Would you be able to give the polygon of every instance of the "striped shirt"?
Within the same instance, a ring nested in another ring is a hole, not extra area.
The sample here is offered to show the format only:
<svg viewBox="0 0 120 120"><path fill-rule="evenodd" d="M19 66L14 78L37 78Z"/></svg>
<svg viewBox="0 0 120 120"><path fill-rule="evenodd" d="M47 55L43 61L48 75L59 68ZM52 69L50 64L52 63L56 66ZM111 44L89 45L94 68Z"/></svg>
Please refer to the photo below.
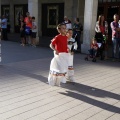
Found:
<svg viewBox="0 0 120 120"><path fill-rule="evenodd" d="M112 35L112 38L120 38L120 31L116 31L116 28L119 28L119 26L118 22L112 21L114 22L111 22Z"/></svg>

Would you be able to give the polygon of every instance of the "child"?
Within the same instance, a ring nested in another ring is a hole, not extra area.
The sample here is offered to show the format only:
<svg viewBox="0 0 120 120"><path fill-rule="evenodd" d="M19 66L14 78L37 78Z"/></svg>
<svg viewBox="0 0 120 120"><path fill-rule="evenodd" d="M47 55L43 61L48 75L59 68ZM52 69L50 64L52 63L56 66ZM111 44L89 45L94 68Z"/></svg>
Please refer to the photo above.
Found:
<svg viewBox="0 0 120 120"><path fill-rule="evenodd" d="M77 43L76 43L74 38L72 38L73 34L72 28L71 30L70 28L67 32L66 36L68 37L68 41L69 55L69 59L68 66L67 79L71 82L75 82L74 78L74 74L73 61L74 54L74 50L77 50Z"/></svg>
<svg viewBox="0 0 120 120"><path fill-rule="evenodd" d="M66 28L65 24L59 24L57 27L57 29L59 33L59 35L55 36L51 41L50 47L54 50L54 57L51 62L50 67L50 72L48 77L48 81L50 85L54 86L55 85L60 86L60 82L62 81L66 81L65 76L66 72L67 74L68 66L68 50L67 43Z"/></svg>
<svg viewBox="0 0 120 120"><path fill-rule="evenodd" d="M35 17L32 17L32 43L33 47L36 47L36 39L37 29L37 25L35 21Z"/></svg>
<svg viewBox="0 0 120 120"><path fill-rule="evenodd" d="M92 39L91 49L89 50L90 54L90 57L95 58L96 57L96 53L98 48L98 46L97 42L95 38Z"/></svg>

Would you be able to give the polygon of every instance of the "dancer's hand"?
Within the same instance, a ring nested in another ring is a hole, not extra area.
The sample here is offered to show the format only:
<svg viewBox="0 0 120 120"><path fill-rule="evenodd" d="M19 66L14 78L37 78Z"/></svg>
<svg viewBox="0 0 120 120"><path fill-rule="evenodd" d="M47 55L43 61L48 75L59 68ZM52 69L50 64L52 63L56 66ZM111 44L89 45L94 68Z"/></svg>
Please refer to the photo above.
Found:
<svg viewBox="0 0 120 120"><path fill-rule="evenodd" d="M56 49L55 52L55 54L59 55L59 53Z"/></svg>
<svg viewBox="0 0 120 120"><path fill-rule="evenodd" d="M74 52L71 52L71 55L74 55Z"/></svg>

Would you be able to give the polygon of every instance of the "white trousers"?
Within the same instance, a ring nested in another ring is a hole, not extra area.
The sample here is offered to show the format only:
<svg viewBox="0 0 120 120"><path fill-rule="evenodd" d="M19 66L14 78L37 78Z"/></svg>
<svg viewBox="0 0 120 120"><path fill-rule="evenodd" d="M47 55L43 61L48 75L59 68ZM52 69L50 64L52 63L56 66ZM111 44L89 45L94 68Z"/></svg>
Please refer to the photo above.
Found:
<svg viewBox="0 0 120 120"><path fill-rule="evenodd" d="M71 55L71 53L69 53L68 64L68 70L66 76L69 81L74 82L75 82L74 76L74 72L73 63L74 55Z"/></svg>
<svg viewBox="0 0 120 120"><path fill-rule="evenodd" d="M55 86L54 85L60 86L61 81L65 83L66 81L65 74L67 73L68 69L68 63L69 53L59 53L59 55L54 54L54 57L51 61L50 66L50 70L48 78L48 81L49 85Z"/></svg>

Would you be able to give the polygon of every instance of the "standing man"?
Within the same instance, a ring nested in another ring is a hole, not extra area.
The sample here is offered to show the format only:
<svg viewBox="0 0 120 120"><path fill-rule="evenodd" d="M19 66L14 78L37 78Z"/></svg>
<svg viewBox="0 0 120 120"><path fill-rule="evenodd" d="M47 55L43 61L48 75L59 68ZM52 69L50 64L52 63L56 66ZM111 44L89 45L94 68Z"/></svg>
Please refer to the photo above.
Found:
<svg viewBox="0 0 120 120"><path fill-rule="evenodd" d="M7 19L4 14L2 17L1 25L2 31L2 39L6 41L8 40L7 33Z"/></svg>
<svg viewBox="0 0 120 120"><path fill-rule="evenodd" d="M69 20L67 16L64 16L64 20L63 24L67 25L66 26L67 31L68 29L72 29L72 25L70 20Z"/></svg>
<svg viewBox="0 0 120 120"><path fill-rule="evenodd" d="M37 30L37 26L34 15L32 18L32 43L33 47L36 47L36 38Z"/></svg>
<svg viewBox="0 0 120 120"><path fill-rule="evenodd" d="M112 56L113 58L113 62L115 60L117 51L118 49L119 57L119 62L120 60L120 30L118 20L119 22L119 15L115 14L113 17L114 21L112 22L111 22L112 36L112 40L113 50L112 48L113 52Z"/></svg>
<svg viewBox="0 0 120 120"><path fill-rule="evenodd" d="M24 20L24 21L26 25L25 31L26 35L26 38L27 42L29 45L32 44L31 33L32 35L32 17L31 17L29 12L27 12L26 15L25 19Z"/></svg>
<svg viewBox="0 0 120 120"><path fill-rule="evenodd" d="M79 22L79 18L75 18L73 26L73 35L76 41L78 46L77 50L80 51L81 51L81 44L80 40L82 31L83 31L83 27L81 23Z"/></svg>
<svg viewBox="0 0 120 120"><path fill-rule="evenodd" d="M25 32L26 24L25 24L23 15L20 15L20 32L21 42L22 44L20 45L25 46L26 35Z"/></svg>

